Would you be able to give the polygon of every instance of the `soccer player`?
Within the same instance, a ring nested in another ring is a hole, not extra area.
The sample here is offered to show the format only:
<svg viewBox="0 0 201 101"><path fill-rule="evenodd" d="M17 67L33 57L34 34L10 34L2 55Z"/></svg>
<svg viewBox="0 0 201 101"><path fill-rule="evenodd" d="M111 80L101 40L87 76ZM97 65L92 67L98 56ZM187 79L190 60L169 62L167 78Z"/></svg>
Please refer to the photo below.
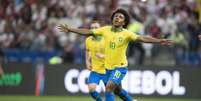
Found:
<svg viewBox="0 0 201 101"><path fill-rule="evenodd" d="M108 78L107 80L108 75L106 75L106 71L104 65L104 46L104 42L103 37L99 36L88 36L86 40L86 65L87 69L91 70L91 72L88 79L88 86L90 94L96 101L102 101L101 97L97 91L96 92L96 88L100 81L101 80L103 81L106 86L108 80ZM127 101L126 99L129 99L127 96L119 94L122 89L120 84L119 86L115 88L114 93L119 96L122 100ZM90 27L92 29L96 29L100 27L100 25L97 21L93 21ZM129 98L131 99L133 98Z"/></svg>
<svg viewBox="0 0 201 101"><path fill-rule="evenodd" d="M129 31L125 29L129 23L129 17L128 12L122 9L118 9L113 13L111 17L112 25L104 26L94 30L83 29L71 28L66 25L59 25L58 28L59 28L61 32L73 32L81 35L98 36L100 36L99 35L103 37L105 42L105 63L106 73L109 77L106 87L105 97L105 101L114 101L113 90L119 85L129 69L127 67L128 65L126 57L126 49L130 41L139 41L149 43L159 43L163 45L171 45L171 41L167 39L159 39L148 36L144 36L138 35ZM126 91L122 89L120 92L121 95L129 96L127 92ZM128 99L125 101L132 101L132 99Z"/></svg>
<svg viewBox="0 0 201 101"><path fill-rule="evenodd" d="M85 42L86 48L86 67L91 71L88 80L88 88L91 96L97 101L102 101L101 97L97 91L96 92L96 88L100 81L101 80L103 81L106 86L107 81L106 76L106 71L104 67L104 41L102 36L88 36ZM100 27L100 25L97 21L93 21L90 27L92 28L90 29L95 29Z"/></svg>

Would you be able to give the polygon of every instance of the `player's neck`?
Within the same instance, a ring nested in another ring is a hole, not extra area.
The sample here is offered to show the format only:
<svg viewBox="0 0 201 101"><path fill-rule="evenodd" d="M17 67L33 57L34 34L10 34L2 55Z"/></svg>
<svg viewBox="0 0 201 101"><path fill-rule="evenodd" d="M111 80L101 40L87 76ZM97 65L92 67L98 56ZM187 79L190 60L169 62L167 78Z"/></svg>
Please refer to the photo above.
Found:
<svg viewBox="0 0 201 101"><path fill-rule="evenodd" d="M112 29L110 29L114 32L120 32L124 29L123 28L122 26L112 26Z"/></svg>

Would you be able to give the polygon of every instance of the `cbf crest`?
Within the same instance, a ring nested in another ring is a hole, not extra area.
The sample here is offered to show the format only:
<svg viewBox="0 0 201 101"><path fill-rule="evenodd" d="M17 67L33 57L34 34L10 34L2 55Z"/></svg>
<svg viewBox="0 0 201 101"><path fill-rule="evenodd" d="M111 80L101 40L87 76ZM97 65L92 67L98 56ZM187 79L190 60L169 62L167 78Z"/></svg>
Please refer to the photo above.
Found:
<svg viewBox="0 0 201 101"><path fill-rule="evenodd" d="M122 42L123 40L123 38L122 37L118 37L118 42Z"/></svg>

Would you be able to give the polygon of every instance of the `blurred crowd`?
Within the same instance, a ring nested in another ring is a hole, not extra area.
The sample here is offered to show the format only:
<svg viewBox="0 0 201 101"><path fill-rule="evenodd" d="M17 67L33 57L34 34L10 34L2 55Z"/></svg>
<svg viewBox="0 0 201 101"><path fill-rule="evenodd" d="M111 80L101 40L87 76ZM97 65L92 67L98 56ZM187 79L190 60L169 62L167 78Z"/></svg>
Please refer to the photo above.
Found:
<svg viewBox="0 0 201 101"><path fill-rule="evenodd" d="M0 0L0 42L1 50L9 49L13 49L33 51L63 51L60 55L64 60L64 62L84 63L84 43L85 37L80 36L70 33L67 34L59 32L56 26L64 23L74 27L87 28L93 19L98 19L102 25L110 24L110 16L113 11L118 8L123 8L129 11L132 20L131 25L137 23L137 30L132 31L144 35L150 35L159 38L164 37L173 40L174 45L167 49L158 45L148 46L143 44L133 45L129 45L129 58L136 57L131 54L136 48L141 54L139 57L137 64L144 64L144 59L149 56L151 60L153 60L164 52L159 52L164 50L166 54L172 55L175 64L193 64L197 65L201 64L200 42L197 37L201 32L201 0ZM148 52L151 54L147 56Z"/></svg>

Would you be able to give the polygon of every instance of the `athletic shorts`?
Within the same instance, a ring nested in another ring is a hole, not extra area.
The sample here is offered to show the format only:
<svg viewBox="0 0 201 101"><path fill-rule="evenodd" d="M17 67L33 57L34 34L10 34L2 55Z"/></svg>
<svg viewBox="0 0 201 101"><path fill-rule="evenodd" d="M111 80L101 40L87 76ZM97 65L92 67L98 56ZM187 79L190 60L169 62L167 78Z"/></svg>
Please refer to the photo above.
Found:
<svg viewBox="0 0 201 101"><path fill-rule="evenodd" d="M116 67L115 69L111 70L106 70L107 82L110 81L111 81L117 85L121 84L121 82L126 74L128 70L128 68L126 67Z"/></svg>
<svg viewBox="0 0 201 101"><path fill-rule="evenodd" d="M91 70L88 80L88 84L94 83L98 85L101 80L102 80L105 85L107 83L107 79L106 74L102 74L92 71Z"/></svg>

